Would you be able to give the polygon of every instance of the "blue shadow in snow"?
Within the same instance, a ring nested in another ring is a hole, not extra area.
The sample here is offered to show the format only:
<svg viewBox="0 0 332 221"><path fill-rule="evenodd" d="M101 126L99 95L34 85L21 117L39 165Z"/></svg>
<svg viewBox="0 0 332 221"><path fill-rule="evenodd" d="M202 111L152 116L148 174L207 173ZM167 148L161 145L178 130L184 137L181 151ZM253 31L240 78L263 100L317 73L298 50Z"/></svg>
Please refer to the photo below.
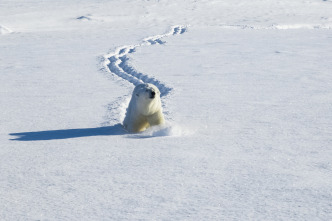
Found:
<svg viewBox="0 0 332 221"><path fill-rule="evenodd" d="M40 131L32 132L10 133L9 135L18 137L14 138L10 140L23 141L34 141L51 140L64 139L84 137L95 136L100 136L121 135L128 134L123 128L121 124L115 124L117 125L103 127L91 128L70 129L56 130Z"/></svg>

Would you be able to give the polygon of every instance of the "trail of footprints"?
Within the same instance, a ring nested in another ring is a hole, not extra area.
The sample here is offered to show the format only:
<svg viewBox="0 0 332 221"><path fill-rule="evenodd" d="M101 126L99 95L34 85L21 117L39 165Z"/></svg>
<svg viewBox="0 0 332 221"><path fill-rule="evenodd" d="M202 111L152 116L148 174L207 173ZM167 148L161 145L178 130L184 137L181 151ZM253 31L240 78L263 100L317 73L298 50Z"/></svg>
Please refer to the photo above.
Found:
<svg viewBox="0 0 332 221"><path fill-rule="evenodd" d="M128 55L134 53L138 47L160 44L164 44L166 42L162 40L168 36L177 35L181 35L187 31L187 27L178 25L171 28L170 32L160 35L153 36L145 38L140 44L134 45L128 45L117 48L116 51L104 56L104 66L107 71L113 73L119 77L131 83L135 86L142 83L151 83L157 86L161 93L161 97L166 95L173 89L158 80L136 70L128 63L129 59Z"/></svg>

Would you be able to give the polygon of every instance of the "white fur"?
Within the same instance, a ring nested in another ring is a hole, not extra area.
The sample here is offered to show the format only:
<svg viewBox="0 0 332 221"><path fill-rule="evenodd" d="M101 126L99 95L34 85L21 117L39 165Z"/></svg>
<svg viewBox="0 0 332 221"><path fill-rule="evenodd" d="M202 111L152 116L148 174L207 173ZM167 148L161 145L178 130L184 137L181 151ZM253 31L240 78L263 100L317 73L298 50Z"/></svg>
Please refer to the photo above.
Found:
<svg viewBox="0 0 332 221"><path fill-rule="evenodd" d="M123 124L124 128L130 132L140 132L151 126L163 124L165 123L164 117L162 111L160 96L160 91L155 85L146 83L147 84L140 84L136 86L133 92L132 97L129 104ZM156 97L152 98L152 95L153 91Z"/></svg>

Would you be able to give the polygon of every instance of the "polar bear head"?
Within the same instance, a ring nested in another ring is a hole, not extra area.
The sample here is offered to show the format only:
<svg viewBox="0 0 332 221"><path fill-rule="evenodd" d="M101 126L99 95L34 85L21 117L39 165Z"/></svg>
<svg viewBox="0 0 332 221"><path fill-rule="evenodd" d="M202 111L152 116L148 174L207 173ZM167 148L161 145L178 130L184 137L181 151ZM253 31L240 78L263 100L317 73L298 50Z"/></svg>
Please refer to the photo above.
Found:
<svg viewBox="0 0 332 221"><path fill-rule="evenodd" d="M159 89L154 85L152 84L147 83L143 84L140 84L136 86L133 92L132 98L135 98L135 102L137 111L141 114L145 116L148 116L153 114L161 110L161 106L160 93Z"/></svg>

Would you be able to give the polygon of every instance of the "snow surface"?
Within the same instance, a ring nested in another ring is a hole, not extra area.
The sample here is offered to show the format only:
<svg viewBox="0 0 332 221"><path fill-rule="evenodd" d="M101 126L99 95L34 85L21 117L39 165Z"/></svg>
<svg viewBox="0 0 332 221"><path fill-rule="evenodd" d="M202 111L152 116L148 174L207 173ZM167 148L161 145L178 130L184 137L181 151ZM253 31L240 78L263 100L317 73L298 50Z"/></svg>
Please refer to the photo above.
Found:
<svg viewBox="0 0 332 221"><path fill-rule="evenodd" d="M23 1L15 0L0 0L0 173L0 220L332 220L332 0L256 0L250 1L190 0L176 1L120 0L116 1L96 0ZM163 91L162 99L167 125L154 127L140 134L129 134L121 128L121 123L134 85L141 81L154 83Z"/></svg>

